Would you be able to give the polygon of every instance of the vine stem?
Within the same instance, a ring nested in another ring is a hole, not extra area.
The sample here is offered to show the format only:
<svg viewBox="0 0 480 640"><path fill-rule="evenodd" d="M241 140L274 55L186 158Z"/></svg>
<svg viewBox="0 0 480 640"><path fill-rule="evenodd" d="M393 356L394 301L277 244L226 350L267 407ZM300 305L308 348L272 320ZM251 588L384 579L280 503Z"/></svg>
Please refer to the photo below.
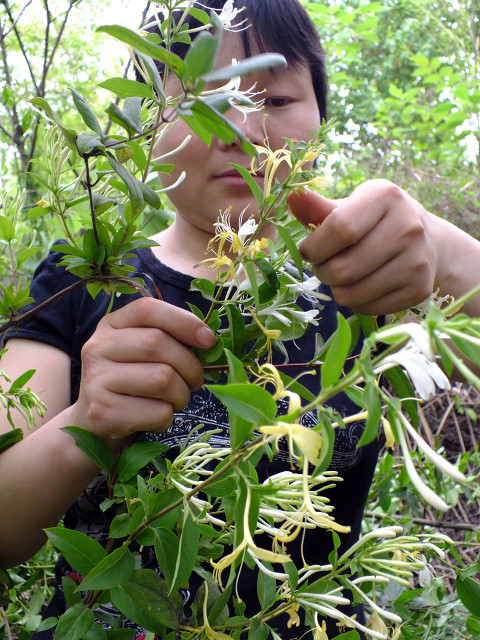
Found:
<svg viewBox="0 0 480 640"><path fill-rule="evenodd" d="M92 185L91 185L89 165L88 159L86 156L84 159L85 164L86 176L86 184L88 193L93 232L94 232L95 242L98 247L99 241L97 228L95 216L95 210L93 200Z"/></svg>
<svg viewBox="0 0 480 640"><path fill-rule="evenodd" d="M37 305L31 309L13 317L9 320L0 325L0 336L9 329L16 326L19 323L29 318L53 304L62 298L85 285L95 282L104 283L115 283L124 284L133 288L144 297L152 297L151 292L145 287L132 278L126 276L110 275L94 275L80 279Z"/></svg>

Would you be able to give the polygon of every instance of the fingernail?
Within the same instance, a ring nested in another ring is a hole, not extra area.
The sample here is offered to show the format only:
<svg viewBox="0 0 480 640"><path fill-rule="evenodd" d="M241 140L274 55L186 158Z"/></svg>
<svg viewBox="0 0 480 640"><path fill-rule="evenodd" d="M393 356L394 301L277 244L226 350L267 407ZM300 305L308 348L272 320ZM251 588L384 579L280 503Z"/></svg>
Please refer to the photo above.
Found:
<svg viewBox="0 0 480 640"><path fill-rule="evenodd" d="M196 334L196 338L199 345L204 348L209 348L214 346L216 340L215 335L207 326L203 325L198 328Z"/></svg>

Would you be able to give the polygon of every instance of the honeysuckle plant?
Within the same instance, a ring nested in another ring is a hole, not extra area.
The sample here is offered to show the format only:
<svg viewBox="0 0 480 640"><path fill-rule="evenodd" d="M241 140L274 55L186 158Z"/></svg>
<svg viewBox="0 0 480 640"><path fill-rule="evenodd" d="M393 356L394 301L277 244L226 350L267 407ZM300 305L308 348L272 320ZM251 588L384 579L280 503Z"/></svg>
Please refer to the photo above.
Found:
<svg viewBox="0 0 480 640"><path fill-rule="evenodd" d="M143 222L163 208L164 194L156 173L171 172L176 157L153 158L153 145L181 116L208 145L213 135L229 143L237 137L253 161L250 170L236 166L253 192L260 212L256 220L245 210L239 228L232 227L228 209L220 216L204 262L212 267L214 280L195 278L193 285L210 303L207 314L192 308L217 334L216 346L200 353L211 392L227 407L230 417L230 447L216 447L210 442L215 432L191 433L175 459L165 463L163 443L134 441L115 460L104 443L92 433L73 426L65 429L105 473L110 494L102 507L118 506L106 547L78 531L55 526L46 533L80 577L63 579L68 609L62 617L44 620L40 629L56 626L55 640L109 637L94 616L100 602L111 602L126 616L163 638L248 638L280 637L274 630L277 616L288 612L292 628L304 617L318 640L327 640L325 617L335 618L350 640L359 639L358 631L380 640L392 637L401 624L400 617L376 601L375 587L393 581L407 586L416 572L424 571L430 557L442 558L451 541L441 536L407 536L396 526L369 531L351 548L339 556L340 539L349 528L336 520L327 492L343 479L330 468L335 430L352 421L366 421L359 447L372 441L383 427L388 444L399 443L411 482L423 500L444 512L449 506L415 467L409 451L414 443L447 482L466 483L466 478L418 435L418 403L449 383L442 369L450 374L454 367L480 390L475 365L480 365L480 320L461 315L462 301L431 300L414 323L398 320L380 328L374 318L338 316L338 329L325 343L320 338L313 359L298 366L298 376L291 378L271 357L275 349L288 358L284 343L301 337L312 324L318 325L318 309L304 311L297 303L300 296L328 306L330 299L318 291L319 282L304 265L296 244L306 231L288 215L287 198L293 190L325 186L320 171L311 168L314 160L321 166L323 132L307 141L287 140L280 150L252 144L223 115L232 107L245 111L260 109L261 96L239 90L238 77L255 70L285 64L281 56L269 53L213 70L222 30L248 28L229 0L220 13L206 13L199 2L171 0L158 6L156 19L163 38L113 25L99 29L126 44L145 82L116 77L101 83L121 100L107 107L108 134L84 98L73 90L72 98L86 131L68 129L45 99L33 98L32 103L44 113L51 126L45 138L47 179L44 196L28 216L55 215L64 236L62 266L80 278L74 287L87 286L94 297L102 288L113 296L134 291L150 296L143 282L132 278L124 260L133 249L153 244L143 233ZM0 238L9 249L12 286L2 286L3 331L39 309L21 313L29 292L15 281L19 263L30 254L14 246L15 226L19 224L23 195L3 196ZM287 544L316 526L330 531L335 545L327 565L294 565ZM45 406L27 386L31 371L12 382L3 377L0 401L9 415L14 407L31 427ZM243 564L257 568L260 583L258 611L254 619L226 613L226 603L234 598L235 582ZM260 482L256 468L261 455L273 455L280 441L286 438L291 468ZM202 25L184 60L169 50L172 42L191 38L184 16L193 10ZM193 571L204 580L189 614L183 610L179 590L187 584ZM339 416L328 407L328 401L339 392L346 392L359 408L353 416ZM367 626L337 609L350 598L372 612ZM138 545L152 547L161 572L138 568ZM165 77L170 73L177 77L184 91L175 100L165 92ZM12 432L0 437L0 451L16 443L23 433L12 420ZM302 385L302 375L319 375L320 391L316 397ZM275 240L262 238L259 228L269 219L279 232ZM301 418L311 410L319 415L318 425L307 429ZM353 347L361 330L366 334L361 353L353 355ZM465 575L469 593L480 592L479 583ZM205 88L210 81L226 83L212 93ZM278 166L289 167L286 179L278 180ZM265 176L263 188L252 178L257 170ZM156 61L166 68L161 77Z"/></svg>

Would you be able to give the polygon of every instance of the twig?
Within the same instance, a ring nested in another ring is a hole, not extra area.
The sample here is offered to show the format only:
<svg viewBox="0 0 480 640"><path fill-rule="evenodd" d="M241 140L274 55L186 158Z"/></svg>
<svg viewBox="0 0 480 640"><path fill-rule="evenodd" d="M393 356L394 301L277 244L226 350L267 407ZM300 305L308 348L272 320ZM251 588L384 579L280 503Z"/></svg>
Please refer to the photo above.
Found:
<svg viewBox="0 0 480 640"><path fill-rule="evenodd" d="M480 531L480 525L474 525L469 523L457 522L447 522L440 520L432 520L424 518L417 518L409 518L409 522L421 525L427 525L439 528L472 531ZM379 514L368 510L364 512L366 516L371 517L377 520L381 520L387 517L396 520L401 520L405 519L405 516L400 514Z"/></svg>

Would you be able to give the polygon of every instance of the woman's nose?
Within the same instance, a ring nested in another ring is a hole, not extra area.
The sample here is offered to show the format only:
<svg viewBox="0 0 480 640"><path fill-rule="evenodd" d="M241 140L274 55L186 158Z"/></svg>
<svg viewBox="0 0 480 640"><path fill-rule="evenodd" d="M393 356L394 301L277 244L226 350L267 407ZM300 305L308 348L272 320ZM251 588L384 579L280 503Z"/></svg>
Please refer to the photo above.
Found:
<svg viewBox="0 0 480 640"><path fill-rule="evenodd" d="M263 145L266 136L265 131L265 114L263 110L241 111L232 106L224 116L253 144ZM217 141L221 149L227 149L240 144L236 136L233 144L228 144L220 140Z"/></svg>

